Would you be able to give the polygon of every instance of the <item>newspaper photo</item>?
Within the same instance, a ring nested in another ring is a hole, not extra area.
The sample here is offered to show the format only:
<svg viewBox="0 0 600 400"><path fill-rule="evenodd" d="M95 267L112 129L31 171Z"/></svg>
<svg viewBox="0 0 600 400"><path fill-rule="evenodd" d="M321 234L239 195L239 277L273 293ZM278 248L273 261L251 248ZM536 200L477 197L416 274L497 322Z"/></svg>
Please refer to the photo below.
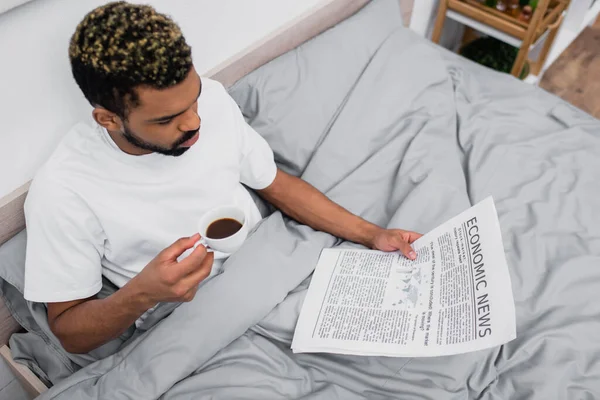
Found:
<svg viewBox="0 0 600 400"><path fill-rule="evenodd" d="M360 355L410 357L441 356L475 351L500 345L516 338L515 310L510 277L504 252L499 222L493 200L491 196L412 243L418 259L411 261L398 252L390 253L368 250L340 249L324 249L318 262L297 324L291 348L295 353L318 352Z"/></svg>

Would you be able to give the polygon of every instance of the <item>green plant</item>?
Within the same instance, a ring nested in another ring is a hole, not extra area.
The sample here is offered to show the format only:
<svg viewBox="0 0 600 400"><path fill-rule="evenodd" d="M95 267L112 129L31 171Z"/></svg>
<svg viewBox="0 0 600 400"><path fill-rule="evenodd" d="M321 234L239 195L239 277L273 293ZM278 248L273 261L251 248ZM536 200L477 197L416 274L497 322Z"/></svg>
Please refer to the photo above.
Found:
<svg viewBox="0 0 600 400"><path fill-rule="evenodd" d="M539 0L519 0L520 6L523 7L529 5L531 6L534 11L536 9ZM498 2L498 0L485 0L484 4L490 7L491 7L495 8Z"/></svg>
<svg viewBox="0 0 600 400"><path fill-rule="evenodd" d="M466 58L485 66L500 72L510 73L519 50L517 48L491 37L483 37L477 39L466 45L461 49L460 54ZM524 69L522 79L527 75L529 67L527 64Z"/></svg>

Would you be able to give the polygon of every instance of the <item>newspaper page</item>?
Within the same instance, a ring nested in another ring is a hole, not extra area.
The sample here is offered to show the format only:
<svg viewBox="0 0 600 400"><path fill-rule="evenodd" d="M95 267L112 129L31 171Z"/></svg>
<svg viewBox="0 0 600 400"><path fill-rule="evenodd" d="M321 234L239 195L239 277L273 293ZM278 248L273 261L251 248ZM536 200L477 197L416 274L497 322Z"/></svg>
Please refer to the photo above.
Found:
<svg viewBox="0 0 600 400"><path fill-rule="evenodd" d="M490 197L425 235L412 245L418 257L414 262L400 254L366 250L344 249L326 249L322 252L301 311L291 347L295 353L314 352L380 356L421 357L448 355L480 350L504 344L516 337L515 309L510 278L505 256L497 214L493 201Z"/></svg>

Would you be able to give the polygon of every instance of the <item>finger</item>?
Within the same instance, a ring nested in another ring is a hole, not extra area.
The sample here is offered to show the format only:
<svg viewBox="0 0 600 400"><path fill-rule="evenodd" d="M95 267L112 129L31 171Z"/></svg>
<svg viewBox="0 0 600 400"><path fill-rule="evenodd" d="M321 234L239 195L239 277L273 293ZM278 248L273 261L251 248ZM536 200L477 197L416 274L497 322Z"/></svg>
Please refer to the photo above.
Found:
<svg viewBox="0 0 600 400"><path fill-rule="evenodd" d="M177 267L181 272L184 276L190 274L194 272L201 267L208 254L213 254L209 253L204 245L198 245L187 257L183 259L178 263Z"/></svg>
<svg viewBox="0 0 600 400"><path fill-rule="evenodd" d="M186 302L189 302L193 300L196 294L198 289L198 285L195 285L184 295L182 300Z"/></svg>
<svg viewBox="0 0 600 400"><path fill-rule="evenodd" d="M408 243L412 244L415 241L423 236L422 234L416 232L408 231Z"/></svg>
<svg viewBox="0 0 600 400"><path fill-rule="evenodd" d="M412 260L415 260L417 256L415 252L407 241L403 240L403 238L399 235L395 235L392 239L392 245L398 249L404 256Z"/></svg>
<svg viewBox="0 0 600 400"><path fill-rule="evenodd" d="M197 287L200 282L207 278L210 274L213 266L214 260L214 253L208 253L198 268L190 272L189 274L182 278L182 283L187 286L192 287Z"/></svg>
<svg viewBox="0 0 600 400"><path fill-rule="evenodd" d="M164 250L161 254L169 260L174 261L186 251L190 249L200 240L200 234L196 234L190 237L180 238L170 246Z"/></svg>
<svg viewBox="0 0 600 400"><path fill-rule="evenodd" d="M202 261L198 264L186 275L185 279L189 279L194 281L198 283L208 276L211 272L214 261L214 253L206 253Z"/></svg>

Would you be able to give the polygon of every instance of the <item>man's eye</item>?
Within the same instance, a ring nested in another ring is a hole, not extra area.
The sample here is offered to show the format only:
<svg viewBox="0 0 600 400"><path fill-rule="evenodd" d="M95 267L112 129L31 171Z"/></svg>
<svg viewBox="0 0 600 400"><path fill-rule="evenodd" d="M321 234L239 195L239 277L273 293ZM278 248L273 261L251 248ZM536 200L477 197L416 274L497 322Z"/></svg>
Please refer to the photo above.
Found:
<svg viewBox="0 0 600 400"><path fill-rule="evenodd" d="M172 123L172 119L168 119L170 120L166 120L158 122L159 125L168 125L171 121Z"/></svg>

